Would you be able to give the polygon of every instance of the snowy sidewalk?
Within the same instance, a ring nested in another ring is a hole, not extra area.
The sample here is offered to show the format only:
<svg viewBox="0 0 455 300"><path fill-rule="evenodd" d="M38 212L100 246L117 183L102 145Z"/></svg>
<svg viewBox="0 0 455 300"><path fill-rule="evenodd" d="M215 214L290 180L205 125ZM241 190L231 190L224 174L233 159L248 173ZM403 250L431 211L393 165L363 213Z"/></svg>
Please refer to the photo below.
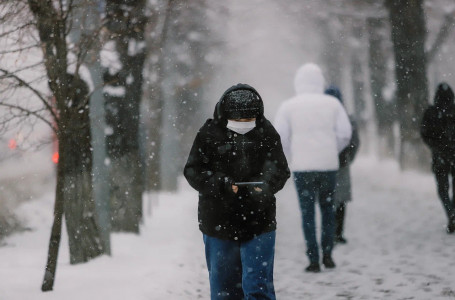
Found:
<svg viewBox="0 0 455 300"><path fill-rule="evenodd" d="M309 275L303 271L308 262L306 257L300 222L300 215L293 183L289 180L284 190L278 194L278 229L275 268L275 283L278 300L315 299L455 299L455 235L446 235L444 213L436 194L433 178L429 175L408 172L400 173L395 162L379 162L374 159L359 157L352 169L354 193L354 201L347 206L346 237L349 243L335 248L334 259L337 264L337 269ZM39 292L43 275L52 215L53 191L49 191L46 197L26 203L20 207L18 213L32 230L9 237L0 248L0 300L35 299L135 299L140 300L209 299L208 278L204 258L202 237L197 227L197 193L184 183L182 191L177 194L161 194L153 199L153 212L151 217L147 217L140 236L125 234L112 234L113 256L99 258L87 264L73 266L69 265L67 237L63 236L54 291L49 293Z"/></svg>
<svg viewBox="0 0 455 300"><path fill-rule="evenodd" d="M276 288L281 299L455 299L455 235L445 234L446 221L444 212L436 194L435 184L432 176L409 172L400 173L396 162L379 162L373 159L359 158L352 168L354 199L347 207L345 235L349 244L337 246L334 250L334 259L338 267L332 271L325 271L319 274L310 274L302 272L308 262L304 254L304 242L301 234L297 200L292 185L287 184L287 190L280 194L279 217L278 221L280 226L278 234L276 268Z"/></svg>

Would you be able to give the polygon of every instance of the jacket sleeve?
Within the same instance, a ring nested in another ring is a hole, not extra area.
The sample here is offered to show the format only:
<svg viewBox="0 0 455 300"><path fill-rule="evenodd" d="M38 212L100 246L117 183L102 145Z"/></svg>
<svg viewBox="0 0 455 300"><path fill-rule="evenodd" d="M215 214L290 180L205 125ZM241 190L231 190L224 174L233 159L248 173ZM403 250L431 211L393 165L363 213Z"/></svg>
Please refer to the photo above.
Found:
<svg viewBox="0 0 455 300"><path fill-rule="evenodd" d="M267 157L262 168L262 171L258 178L253 179L253 181L261 181L265 182L267 188L269 188L271 193L275 194L283 188L287 180L290 176L290 172L286 158L284 153L279 134L276 131L270 123L271 130L270 128L271 134L270 138L267 144Z"/></svg>
<svg viewBox="0 0 455 300"><path fill-rule="evenodd" d="M214 172L209 155L205 152L207 148L205 142L202 138L200 133L198 133L192 147L186 164L184 168L184 175L190 185L201 194L214 195L232 191L231 186L233 184L233 180L221 172Z"/></svg>
<svg viewBox="0 0 455 300"><path fill-rule="evenodd" d="M337 112L335 124L335 130L337 142L337 148L339 153L348 145L351 139L352 131L351 123L350 122L347 114L344 108L341 104L338 103L339 107L338 111Z"/></svg>
<svg viewBox="0 0 455 300"><path fill-rule="evenodd" d="M290 125L289 124L289 120L285 110L285 107L282 105L276 113L274 125L276 130L281 138L282 148L287 158L290 159L292 154L291 151L291 134L292 134Z"/></svg>

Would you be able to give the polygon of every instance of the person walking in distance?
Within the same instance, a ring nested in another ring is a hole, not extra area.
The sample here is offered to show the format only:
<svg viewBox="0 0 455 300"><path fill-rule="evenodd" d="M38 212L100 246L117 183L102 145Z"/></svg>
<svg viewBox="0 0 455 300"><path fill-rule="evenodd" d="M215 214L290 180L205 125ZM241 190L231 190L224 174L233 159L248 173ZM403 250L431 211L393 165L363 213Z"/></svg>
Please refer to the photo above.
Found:
<svg viewBox="0 0 455 300"><path fill-rule="evenodd" d="M296 96L282 103L276 115L275 126L281 137L284 151L290 163L299 200L302 218L302 225L310 264L305 270L309 272L320 272L320 254L316 235L315 212L315 204L317 197L321 211L322 227L321 233L322 262L325 268L334 268L335 264L332 258L332 254L334 230L334 219L333 200L336 182L336 176L339 166L338 155L349 143L351 136L351 126L345 110L339 101L332 96L324 94L325 81L321 69L313 63L303 65L298 69L294 81Z"/></svg>
<svg viewBox="0 0 455 300"><path fill-rule="evenodd" d="M184 174L190 185L199 192L198 218L200 231L202 231L210 283L211 299L276 299L274 290L273 275L276 222L276 200L274 194L282 189L290 174L279 136L273 126L264 116L263 102L258 92L251 85L239 84L228 89L216 105L213 119L208 119L197 134L184 169Z"/></svg>
<svg viewBox="0 0 455 300"><path fill-rule="evenodd" d="M438 85L434 99L434 104L429 106L425 111L422 119L421 128L421 134L423 141L430 147L432 154L432 170L435 176L439 197L442 203L448 219L448 224L446 229L448 233L455 233L455 201L454 197L455 177L455 112L454 93L452 89L448 84L443 82ZM450 183L449 179L451 179L452 187L452 197L449 196Z"/></svg>
<svg viewBox="0 0 455 300"><path fill-rule="evenodd" d="M335 229L334 244L344 244L348 242L343 235L347 203L352 200L351 182L350 173L350 165L353 161L360 145L360 142L356 123L353 117L349 116L352 129L352 134L350 142L339 154L339 162L340 166L336 178L336 186L334 202L335 216ZM342 94L338 87L332 85L324 91L325 93L335 97L343 104L343 99Z"/></svg>

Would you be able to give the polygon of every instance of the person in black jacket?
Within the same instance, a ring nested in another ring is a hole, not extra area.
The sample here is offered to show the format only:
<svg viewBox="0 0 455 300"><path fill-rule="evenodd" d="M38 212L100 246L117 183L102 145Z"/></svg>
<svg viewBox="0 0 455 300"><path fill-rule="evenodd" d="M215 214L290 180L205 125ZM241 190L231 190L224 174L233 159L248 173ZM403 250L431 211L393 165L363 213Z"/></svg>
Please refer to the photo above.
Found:
<svg viewBox="0 0 455 300"><path fill-rule="evenodd" d="M344 244L348 242L343 235L346 211L346 204L352 200L352 197L350 171L350 165L353 161L360 145L360 141L357 128L357 124L355 121L353 116L349 116L350 124L351 122L352 132L350 143L339 153L339 161L340 167L337 173L336 180L336 187L334 196L335 222L335 227L334 244ZM343 104L343 99L342 94L338 87L333 85L326 89L325 93L334 96Z"/></svg>
<svg viewBox="0 0 455 300"><path fill-rule="evenodd" d="M432 167L435 177L437 183L438 193L448 218L447 232L451 233L455 232L455 199L449 195L449 176L452 180L452 188L455 187L455 113L454 94L450 86L446 83L440 83L437 88L434 100L434 104L428 107L424 113L421 125L421 135L424 142L428 145L432 152Z"/></svg>
<svg viewBox="0 0 455 300"><path fill-rule="evenodd" d="M263 115L263 102L257 91L249 85L239 84L228 89L216 105L213 119L208 119L197 134L184 169L184 174L190 185L199 192L198 216L199 227L202 232L210 281L211 299L275 299L273 280L273 268L276 222L276 200L274 194L282 189L290 174L279 136L272 125Z"/></svg>

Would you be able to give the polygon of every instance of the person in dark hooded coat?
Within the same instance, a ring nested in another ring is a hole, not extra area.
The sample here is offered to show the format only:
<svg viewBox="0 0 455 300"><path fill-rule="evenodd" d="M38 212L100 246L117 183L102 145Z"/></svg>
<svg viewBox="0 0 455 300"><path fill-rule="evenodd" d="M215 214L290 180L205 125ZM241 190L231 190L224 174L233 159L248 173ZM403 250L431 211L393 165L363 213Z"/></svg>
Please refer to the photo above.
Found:
<svg viewBox="0 0 455 300"><path fill-rule="evenodd" d="M424 142L428 145L432 152L432 168L437 184L438 193L448 218L447 232L451 233L455 232L455 201L454 196L450 197L449 192L450 183L449 179L451 176L452 186L452 192L455 185L455 112L454 93L450 86L446 83L440 83L437 88L434 100L434 104L428 107L424 113L421 125L421 135Z"/></svg>
<svg viewBox="0 0 455 300"><path fill-rule="evenodd" d="M351 139L349 143L339 154L339 164L340 166L336 176L336 187L334 196L335 222L335 227L334 244L344 244L348 242L343 235L347 203L352 200L350 165L354 160L360 145L360 141L356 122L353 116L349 115L352 131ZM343 99L341 91L337 86L331 85L325 90L325 94L331 95L338 99L343 105Z"/></svg>
<svg viewBox="0 0 455 300"><path fill-rule="evenodd" d="M238 84L228 89L216 105L213 119L208 119L197 134L184 169L184 175L191 186L199 192L198 217L200 230L202 230L210 282L211 299L275 299L273 280L273 268L276 222L276 200L274 194L281 190L289 177L290 173L282 147L280 137L272 125L264 116L263 102L258 92L247 84Z"/></svg>

